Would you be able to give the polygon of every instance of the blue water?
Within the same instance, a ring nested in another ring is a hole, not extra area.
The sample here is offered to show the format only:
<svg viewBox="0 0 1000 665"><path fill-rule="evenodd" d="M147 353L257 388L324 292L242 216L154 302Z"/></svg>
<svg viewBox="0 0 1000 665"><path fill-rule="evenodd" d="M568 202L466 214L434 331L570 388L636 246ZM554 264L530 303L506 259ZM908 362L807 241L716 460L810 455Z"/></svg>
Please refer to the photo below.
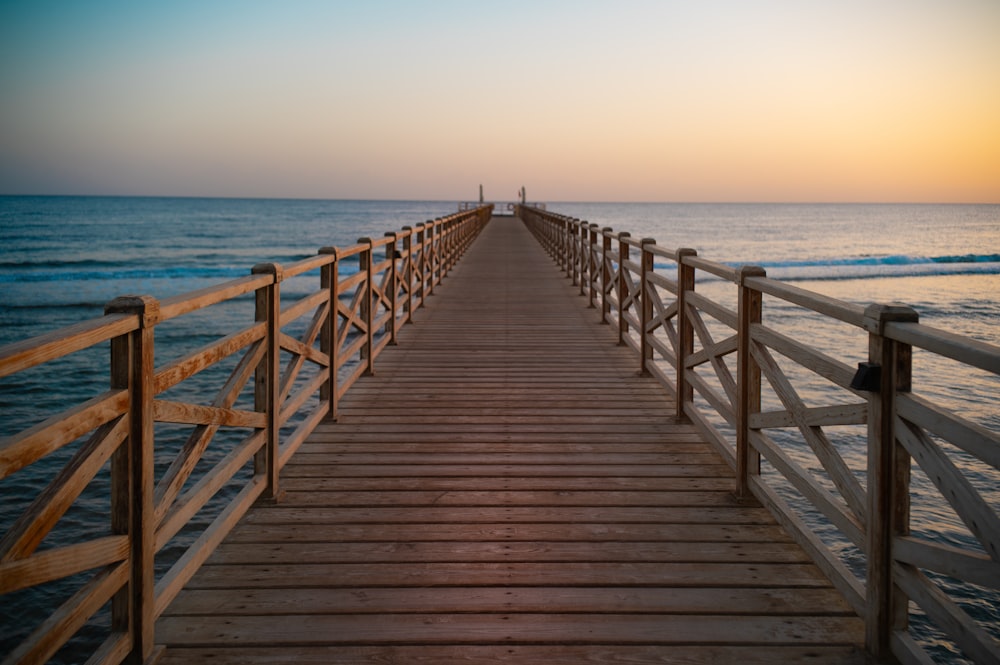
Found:
<svg viewBox="0 0 1000 665"><path fill-rule="evenodd" d="M103 314L103 305L121 294L147 294L165 298L245 275L257 262L289 263L315 254L321 246L349 246L365 235L375 237L456 211L456 202L275 200L65 197L0 197L0 346ZM916 308L922 322L1000 346L1000 205L684 204L548 203L549 209L639 237L652 237L665 248L692 247L703 257L736 266L747 263L763 266L770 276L850 302L904 302ZM74 355L51 370L42 369L0 381L0 437L83 400L107 386L106 348ZM917 352L914 387L993 431L1000 430L1000 382L996 376L921 357ZM804 339L846 362L863 361L867 338L790 307L765 305L765 319L787 334ZM170 357L246 324L247 310L235 306L214 311L209 319L157 333L157 353ZM915 519L939 541L968 544L968 532L929 490L914 502ZM1 482L0 531L5 531L46 479L21 472ZM69 513L50 543L92 533L91 523L106 521L107 506L96 500ZM45 605L42 595L21 594L0 604L0 635L24 634L17 615L30 615L34 605ZM1000 597L994 592L959 590L965 604L989 628L1000 634ZM997 477L988 471L972 477L984 489L994 510L1000 505ZM710 280L698 288L732 305L732 289ZM821 385L804 389L804 395L820 403L833 397ZM843 454L864 469L862 443ZM295 283L283 285L284 295L295 295ZM48 389L54 382L67 388L58 394ZM0 654L8 649L0 637Z"/></svg>

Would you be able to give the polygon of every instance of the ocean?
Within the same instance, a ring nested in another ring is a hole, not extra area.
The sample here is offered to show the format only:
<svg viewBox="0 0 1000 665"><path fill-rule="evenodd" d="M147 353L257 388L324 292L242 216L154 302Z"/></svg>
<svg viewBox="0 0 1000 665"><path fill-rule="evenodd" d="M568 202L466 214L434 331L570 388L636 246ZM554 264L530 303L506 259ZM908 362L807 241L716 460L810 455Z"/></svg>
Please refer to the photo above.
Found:
<svg viewBox="0 0 1000 665"><path fill-rule="evenodd" d="M104 305L120 294L148 294L162 299L249 274L252 265L263 262L289 263L315 254L321 246L347 246L366 236L374 237L457 211L456 201L383 201L64 197L0 197L0 346L102 315ZM549 210L656 241L662 248L694 247L702 257L731 265L752 264L764 267L769 276L852 303L897 302L915 307L923 323L1000 346L1000 205L598 203L546 202ZM106 353L85 354L53 372L39 371L0 380L0 437L97 393L108 384ZM922 362L918 352L914 373L914 391L926 392L990 430L1000 431L1000 377L933 360ZM793 309L765 307L765 321L780 321L783 331L852 362L863 360L864 337L847 335ZM0 532L5 532L41 486L24 471L0 482ZM968 531L935 503L931 492L915 501L915 510L941 542L967 543ZM23 592L0 602L0 636L16 637L24 634L24 616L30 616L41 597ZM965 607L1000 637L1000 594L966 587L957 591ZM72 540L74 532L107 508L99 503L68 515L58 538ZM169 355L204 332L181 329L157 339L158 349ZM994 509L1000 507L999 479L988 470L976 478ZM233 321L214 320L211 326L229 332L244 324L245 310L233 310ZM697 287L726 301L733 289L708 279ZM283 285L283 296L294 297L296 284ZM863 448L846 454L863 460ZM933 644L937 639L930 630L923 639ZM0 655L10 646L0 638ZM822 387L810 396L823 400Z"/></svg>

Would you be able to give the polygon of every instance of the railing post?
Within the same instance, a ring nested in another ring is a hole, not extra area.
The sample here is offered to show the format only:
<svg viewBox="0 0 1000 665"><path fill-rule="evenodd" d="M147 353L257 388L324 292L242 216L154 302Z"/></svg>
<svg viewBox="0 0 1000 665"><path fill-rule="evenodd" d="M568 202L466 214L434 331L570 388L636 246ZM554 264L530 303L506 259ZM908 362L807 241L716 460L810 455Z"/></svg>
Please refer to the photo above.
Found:
<svg viewBox="0 0 1000 665"><path fill-rule="evenodd" d="M437 241L437 235L435 232L436 221L428 220L425 224L425 251L428 269L426 273L427 281L426 297L432 296L435 282L437 262L437 251L435 244Z"/></svg>
<svg viewBox="0 0 1000 665"><path fill-rule="evenodd" d="M564 219L558 219L555 223L555 227L557 246L556 258L559 262L559 267L566 271L566 276L569 277L569 236L568 221Z"/></svg>
<svg viewBox="0 0 1000 665"><path fill-rule="evenodd" d="M598 254L597 250L598 224L590 224L588 228L589 234L588 261L590 281L589 279L588 308L592 309L596 308L596 291L599 279L598 267L596 258Z"/></svg>
<svg viewBox="0 0 1000 665"><path fill-rule="evenodd" d="M895 429L896 413L895 402L897 393L910 391L912 350L910 346L883 336L885 322L918 322L918 314L906 306L875 304L865 309L864 326L869 333L869 363L879 366L878 391L868 394L868 527L866 537L867 563L866 648L877 659L888 658L891 648L891 637L894 631L906 629L908 618L908 600L900 589L894 584L892 574L893 561L892 550L894 538L909 534L909 496L910 458L904 447L897 442Z"/></svg>
<svg viewBox="0 0 1000 665"><path fill-rule="evenodd" d="M441 273L440 277L442 281L448 274L451 268L453 247L454 245L454 220L446 218L442 221L441 228L441 247L442 251L441 266Z"/></svg>
<svg viewBox="0 0 1000 665"><path fill-rule="evenodd" d="M751 326L762 321L762 296L761 292L746 285L746 280L751 277L762 277L766 275L765 269L756 266L743 266L738 273L739 292L738 299L737 359L738 393L736 443L736 495L740 498L749 497L749 476L760 474L760 455L752 450L749 441L749 420L751 415L760 412L761 404L761 375L759 366L754 360L751 353Z"/></svg>
<svg viewBox="0 0 1000 665"><path fill-rule="evenodd" d="M442 282L450 270L451 260L451 249L453 237L453 221L446 218L441 221L440 230L440 240L441 255L440 260L441 264L440 275L440 279Z"/></svg>
<svg viewBox="0 0 1000 665"><path fill-rule="evenodd" d="M454 225L455 233L453 266L457 264L463 254L467 240L471 217L463 217L455 220Z"/></svg>
<svg viewBox="0 0 1000 665"><path fill-rule="evenodd" d="M558 230L558 222L542 217L535 211L530 211L529 216L534 226L541 234L545 241L546 249L557 265L561 267L562 256L560 252L560 246Z"/></svg>
<svg viewBox="0 0 1000 665"><path fill-rule="evenodd" d="M650 248L656 244L653 238L642 238L640 245L641 249L640 302L641 321L640 340L640 375L650 375L648 364L652 362L653 354L653 349L648 340L649 330L653 315L653 305L651 297L651 286L648 280L648 276L654 269L654 256Z"/></svg>
<svg viewBox="0 0 1000 665"><path fill-rule="evenodd" d="M573 226L576 220L571 218L565 222L566 242L566 267L567 275L571 280L571 285L576 285L576 269L577 267L576 256L575 230Z"/></svg>
<svg viewBox="0 0 1000 665"><path fill-rule="evenodd" d="M630 232L621 232L618 234L619 252L618 287L618 346L625 345L624 337L628 330L628 325L625 319L625 310L626 312L625 300L629 293L627 281L627 270L624 263L629 260L629 248L627 240L630 236Z"/></svg>
<svg viewBox="0 0 1000 665"><path fill-rule="evenodd" d="M561 247L559 243L559 231L558 226L559 222L542 217L532 210L531 216L536 226L543 234L547 241L547 249L550 255L561 269Z"/></svg>
<svg viewBox="0 0 1000 665"><path fill-rule="evenodd" d="M561 269L563 264L563 256L560 232L561 222L557 220L553 220L543 217L533 210L531 214L535 224L542 232L547 241L547 249L550 255Z"/></svg>
<svg viewBox="0 0 1000 665"><path fill-rule="evenodd" d="M426 227L425 223L418 223L416 228L417 236L417 242L419 249L419 258L416 264L417 278L419 282L417 297L417 307L420 308L424 306L424 301L426 293L426 274L427 258Z"/></svg>
<svg viewBox="0 0 1000 665"><path fill-rule="evenodd" d="M614 286L612 278L611 259L611 247L612 241L611 234L613 231L612 227L602 227L601 232L602 236L601 265L602 263L601 278L602 283L601 324L609 324L609 317L611 310L611 305L609 301L609 296Z"/></svg>
<svg viewBox="0 0 1000 665"><path fill-rule="evenodd" d="M255 319L266 323L265 343L266 353L255 374L255 409L266 414L266 443L254 456L254 473L266 477L266 487L263 498L275 499L279 494L278 459L280 420L279 392L280 388L280 285L282 279L282 267L273 263L263 263L252 267L252 274L263 274L272 276L271 283L257 290Z"/></svg>
<svg viewBox="0 0 1000 665"><path fill-rule="evenodd" d="M442 221L440 229L441 260L440 280L443 280L449 273L451 266L452 254L454 243L454 220L446 218Z"/></svg>
<svg viewBox="0 0 1000 665"><path fill-rule="evenodd" d="M579 281L580 291L580 295L585 295L588 274L587 265L587 249L588 247L587 240L589 224L585 221L578 222L579 227L578 231L575 235L576 242L575 243L578 248Z"/></svg>
<svg viewBox="0 0 1000 665"><path fill-rule="evenodd" d="M365 324L366 332L366 342L360 351L360 357L366 363L365 375L374 375L374 322L376 315L372 300L374 291L373 285L374 277L373 241L369 238L365 237L358 240L358 244L368 244L367 249L362 251L359 256L359 270L366 274L364 293L360 305L360 317Z"/></svg>
<svg viewBox="0 0 1000 665"><path fill-rule="evenodd" d="M456 263L459 247L459 236L461 225L460 221L453 218L448 223L448 232L446 236L448 244L447 261L447 269L444 276L447 276Z"/></svg>
<svg viewBox="0 0 1000 665"><path fill-rule="evenodd" d="M150 296L124 296L111 301L105 308L105 314L125 313L137 316L139 329L111 340L110 374L112 388L127 390L129 395L129 433L127 442L114 453L111 465L111 511L112 531L117 534L128 534L130 574L128 585L116 594L112 602L112 629L130 634L132 646L127 662L138 665L150 659L154 651L155 598L154 583L155 547L154 478L154 331L159 319L159 301Z"/></svg>
<svg viewBox="0 0 1000 665"><path fill-rule="evenodd" d="M571 233L569 229L570 220L563 219L559 221L560 233L560 245L561 249L560 256L560 264L566 272L567 278L572 278L573 274L573 260L572 255L573 249Z"/></svg>
<svg viewBox="0 0 1000 665"><path fill-rule="evenodd" d="M677 251L677 324L676 373L677 386L676 393L676 416L678 420L686 419L686 405L693 401L693 389L687 378L686 362L688 357L693 353L694 341L694 330L687 309L687 298L686 293L695 289L695 268L685 263L686 258L696 256L697 252L693 249L680 247Z"/></svg>
<svg viewBox="0 0 1000 665"><path fill-rule="evenodd" d="M383 236L393 238L393 243L385 245L386 259L390 263L389 268L389 273L386 280L390 290L389 294L389 302L390 316L386 326L386 331L390 336L389 344L394 346L398 345L397 338L398 325L397 316L399 281L397 266L397 232L385 232Z"/></svg>
<svg viewBox="0 0 1000 665"><path fill-rule="evenodd" d="M472 242L476 231L479 227L480 218L480 214L476 212L476 215L469 217L462 222L460 237L461 239L459 257L463 256Z"/></svg>
<svg viewBox="0 0 1000 665"><path fill-rule="evenodd" d="M451 232L452 224L446 216L441 222L438 230L440 239L439 243L440 253L439 262L440 260L439 280L439 284L447 275L450 264L450 250Z"/></svg>
<svg viewBox="0 0 1000 665"><path fill-rule="evenodd" d="M451 224L446 216L438 227L438 233L440 254L438 258L440 265L438 280L439 285L448 275L448 260L451 254L449 247L451 243Z"/></svg>
<svg viewBox="0 0 1000 665"><path fill-rule="evenodd" d="M572 285L577 285L579 266L578 252L579 248L579 219L571 218L568 222L567 227L569 247L570 250L568 268Z"/></svg>
<svg viewBox="0 0 1000 665"><path fill-rule="evenodd" d="M329 301L329 312L322 328L320 341L321 351L327 355L329 364L327 384L321 389L321 398L328 401L327 417L335 421L338 417L338 375L339 353L338 327L339 319L339 263L336 247L324 247L319 250L319 254L326 255L333 255L333 261L321 268L321 287L327 290Z"/></svg>
<svg viewBox="0 0 1000 665"><path fill-rule="evenodd" d="M405 285L406 301L403 306L404 316L404 323L413 324L414 275L413 248L413 230L411 226L402 226L404 233L402 254L404 261L404 267L402 280Z"/></svg>
<svg viewBox="0 0 1000 665"><path fill-rule="evenodd" d="M559 267L563 269L566 273L566 277L569 277L569 230L566 228L568 223L564 218L556 221L559 240Z"/></svg>

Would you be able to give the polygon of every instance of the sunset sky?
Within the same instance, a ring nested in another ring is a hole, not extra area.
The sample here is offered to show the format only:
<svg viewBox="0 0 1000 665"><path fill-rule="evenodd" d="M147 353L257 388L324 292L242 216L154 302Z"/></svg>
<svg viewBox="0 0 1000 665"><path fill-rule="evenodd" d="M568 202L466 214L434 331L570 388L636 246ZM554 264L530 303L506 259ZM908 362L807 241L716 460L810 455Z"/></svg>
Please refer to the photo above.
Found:
<svg viewBox="0 0 1000 665"><path fill-rule="evenodd" d="M153 2L9 0L0 6L0 194L90 194L471 200L483 183L487 198L510 201L524 184L530 199L546 201L892 201L1000 202L1000 0L816 0L594 1L582 0L279 2L220 0Z"/></svg>

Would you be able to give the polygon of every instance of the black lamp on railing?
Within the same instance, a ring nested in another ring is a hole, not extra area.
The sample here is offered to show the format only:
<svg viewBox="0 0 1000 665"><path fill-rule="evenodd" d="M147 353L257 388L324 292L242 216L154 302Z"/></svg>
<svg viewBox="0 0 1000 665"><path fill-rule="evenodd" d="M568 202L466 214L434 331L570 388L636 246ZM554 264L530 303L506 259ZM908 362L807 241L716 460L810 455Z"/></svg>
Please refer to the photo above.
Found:
<svg viewBox="0 0 1000 665"><path fill-rule="evenodd" d="M870 392L876 392L880 389L881 373L881 365L869 362L862 362L858 364L858 369L851 381L850 387L855 390Z"/></svg>

